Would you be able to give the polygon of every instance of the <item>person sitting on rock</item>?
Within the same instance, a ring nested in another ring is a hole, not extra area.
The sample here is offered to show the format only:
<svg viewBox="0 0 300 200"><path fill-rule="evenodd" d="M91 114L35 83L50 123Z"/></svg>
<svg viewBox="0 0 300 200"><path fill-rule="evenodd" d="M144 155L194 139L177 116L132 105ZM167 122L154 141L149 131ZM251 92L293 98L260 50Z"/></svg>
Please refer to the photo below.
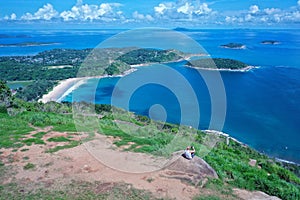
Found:
<svg viewBox="0 0 300 200"><path fill-rule="evenodd" d="M188 146L184 152L184 157L190 160L191 159L194 157L195 150L194 147L192 147Z"/></svg>

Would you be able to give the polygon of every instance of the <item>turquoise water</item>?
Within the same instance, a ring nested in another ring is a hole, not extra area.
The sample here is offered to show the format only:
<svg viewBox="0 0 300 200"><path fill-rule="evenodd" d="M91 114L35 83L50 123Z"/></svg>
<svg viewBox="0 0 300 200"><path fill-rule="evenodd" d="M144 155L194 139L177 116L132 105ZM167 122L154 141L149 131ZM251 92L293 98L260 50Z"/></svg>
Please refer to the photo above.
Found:
<svg viewBox="0 0 300 200"><path fill-rule="evenodd" d="M300 30L196 30L183 32L201 44L212 57L219 57L236 59L258 67L246 73L236 72L220 72L226 92L226 114L224 126L221 131L225 132L260 151L272 156L300 163L300 71ZM156 84L144 84L131 94L128 109L139 114L148 115L159 120L165 117L168 122L181 123L181 112L180 107L192 105L191 98L187 98L178 100L178 93L184 94L185 89L178 81L170 80L175 88L179 89L174 93L169 88ZM127 96L128 91L118 86L120 80L133 81L143 79L145 74L168 79L162 66L153 65L146 67L140 68L135 72L123 78L92 79L65 97L64 101L72 101L72 94L76 92L76 100L87 101L98 103L111 104L112 94L115 89L114 98L121 100ZM39 47L9 48L0 48L0 55L22 54L23 55L36 53L46 49L57 48L92 48L105 39L117 33L119 31L99 31L95 30L86 32L82 31L64 32L48 32L43 35L39 33L27 33L33 37L22 40L37 40L45 42L59 42L59 45ZM211 109L212 103L207 85L197 70L184 67L185 61L176 63L171 63L166 66L179 73L188 81L196 95L200 112L199 124L198 128L203 129L218 127L218 118L211 124L212 113ZM238 50L219 48L220 44L225 44L231 42L244 43L248 48L244 50ZM159 112L149 112L154 105L160 105L164 107L166 116L162 116ZM191 106L190 113L184 122L188 125L195 119L193 107ZM280 45L263 45L259 43L264 40L280 40ZM96 94L93 90L93 84L98 84ZM217 72L201 71L200 74L213 73Z"/></svg>

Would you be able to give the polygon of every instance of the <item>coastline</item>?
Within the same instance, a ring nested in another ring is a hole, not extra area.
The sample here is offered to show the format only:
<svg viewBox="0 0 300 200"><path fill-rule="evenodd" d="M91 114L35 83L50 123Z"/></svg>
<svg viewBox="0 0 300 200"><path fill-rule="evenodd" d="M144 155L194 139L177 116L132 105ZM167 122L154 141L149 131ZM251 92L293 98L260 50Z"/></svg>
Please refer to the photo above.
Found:
<svg viewBox="0 0 300 200"><path fill-rule="evenodd" d="M218 68L210 68L196 67L185 65L186 67L190 67L190 68L202 70L213 71L220 71L235 72L247 72L253 69L256 69L260 67L255 66L249 66L239 69L234 69Z"/></svg>
<svg viewBox="0 0 300 200"><path fill-rule="evenodd" d="M123 77L130 74L138 69L135 68L148 66L154 64L164 64L189 60L193 57L202 56L210 56L206 54L188 54L183 57L177 60L173 61L158 63L145 63L133 65L130 65L131 67L132 68L118 75L107 75L99 76L79 77L66 79L59 82L51 91L44 95L37 101L45 103L53 101L57 102L61 102L63 99L65 97L80 86L81 85L85 83L88 79L97 78L102 79L100 78L117 77ZM259 67L252 66L248 66L244 68L240 69L227 69L209 68L205 68L189 66L185 65L187 67L203 70L216 71L240 72L247 72L253 69Z"/></svg>
<svg viewBox="0 0 300 200"><path fill-rule="evenodd" d="M118 75L114 75L110 76L110 75L97 76L81 77L71 78L60 81L59 82L53 89L46 94L45 94L37 101L40 102L45 103L53 101L57 102L61 102L63 99L65 97L80 86L81 85L85 83L86 83L87 80L95 78L102 79L100 78L117 77L122 77L127 75L137 70L133 68L126 71L122 74Z"/></svg>
<svg viewBox="0 0 300 200"><path fill-rule="evenodd" d="M222 48L229 49L239 50L243 50L247 48L246 45L243 45L239 47L231 47L224 45L219 46Z"/></svg>
<svg viewBox="0 0 300 200"><path fill-rule="evenodd" d="M220 136L222 136L229 139L230 140L232 140L246 147L253 149L261 154L265 155L270 158L273 159L278 162L283 163L290 164L298 166L300 166L300 163L298 163L291 161L276 157L273 157L269 155L262 152L258 151L254 148L236 139L232 137L228 134L220 131L208 129L206 130L200 130L202 131L206 134L212 134Z"/></svg>

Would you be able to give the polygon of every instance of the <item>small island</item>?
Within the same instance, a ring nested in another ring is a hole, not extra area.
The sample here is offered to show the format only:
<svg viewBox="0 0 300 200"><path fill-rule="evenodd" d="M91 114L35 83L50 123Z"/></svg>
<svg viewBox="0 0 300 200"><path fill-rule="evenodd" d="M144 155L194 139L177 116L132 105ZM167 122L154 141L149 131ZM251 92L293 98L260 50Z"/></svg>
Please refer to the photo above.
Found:
<svg viewBox="0 0 300 200"><path fill-rule="evenodd" d="M252 66L250 66L240 61L226 58L206 58L202 59L192 60L188 62L187 62L186 66L199 69L208 70L227 71L234 71L243 72L248 71L254 67Z"/></svg>
<svg viewBox="0 0 300 200"><path fill-rule="evenodd" d="M0 38L30 38L30 36L28 35L22 34L14 35L4 34L0 34Z"/></svg>
<svg viewBox="0 0 300 200"><path fill-rule="evenodd" d="M23 42L21 43L5 44L0 44L0 47L23 47L36 46L40 46L55 45L60 43L50 42Z"/></svg>
<svg viewBox="0 0 300 200"><path fill-rule="evenodd" d="M246 45L239 43L229 43L227 44L221 45L219 46L223 48L236 49L246 49Z"/></svg>
<svg viewBox="0 0 300 200"><path fill-rule="evenodd" d="M261 44L268 45L275 45L280 44L280 42L275 40L265 40L261 42Z"/></svg>

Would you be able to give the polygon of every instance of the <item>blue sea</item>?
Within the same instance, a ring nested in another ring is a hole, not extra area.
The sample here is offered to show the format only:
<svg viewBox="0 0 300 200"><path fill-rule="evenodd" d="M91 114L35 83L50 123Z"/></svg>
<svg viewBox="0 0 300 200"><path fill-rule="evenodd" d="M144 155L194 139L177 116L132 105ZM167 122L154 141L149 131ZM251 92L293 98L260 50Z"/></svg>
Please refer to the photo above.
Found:
<svg viewBox="0 0 300 200"><path fill-rule="evenodd" d="M220 130L258 150L274 157L300 163L300 30L253 30L249 29L205 30L186 30L181 32L196 41L204 48L211 57L228 58L239 60L253 66L259 67L247 72L232 72L224 71L220 72L226 95L226 113L224 124ZM123 107L138 114L147 115L155 119L164 120L174 123L183 123L187 125L193 125L191 121L195 120L195 111L192 106L182 122L182 104L186 108L193 103L190 98L177 98L184 96L184 87L180 91L181 86L176 80L172 80L174 88L180 88L175 91L159 84L145 84L140 87L130 94L130 100L126 96L126 89L119 86L120 81L133 81L144 79L145 75L156 77L171 78L166 75L166 68L174 70L180 74L190 85L195 94L198 103L200 115L198 129L205 129L213 128L220 129L218 115L212 124L213 113L212 108L211 94L203 77L218 72L208 71L199 71L195 69L185 67L186 61L165 64L165 66L153 65L142 67L125 77L119 77L99 79L91 79L66 96L63 101L72 101L72 95L76 93L77 100L90 101L97 103L112 104ZM103 41L124 30L96 30L32 31L17 30L13 31L2 31L1 34L16 36L22 33L29 37L0 37L0 43L11 44L21 42L53 42L56 44L45 46L17 47L0 47L0 55L32 55L42 51L57 48L73 48L78 49L93 48ZM220 45L231 42L246 44L247 49L232 49L220 48ZM275 40L281 43L276 45L265 45L260 42L264 40ZM124 97L128 102L128 107L118 103ZM96 93L92 91L94 84L97 84ZM115 100L117 95L118 101L112 101L112 95Z"/></svg>

